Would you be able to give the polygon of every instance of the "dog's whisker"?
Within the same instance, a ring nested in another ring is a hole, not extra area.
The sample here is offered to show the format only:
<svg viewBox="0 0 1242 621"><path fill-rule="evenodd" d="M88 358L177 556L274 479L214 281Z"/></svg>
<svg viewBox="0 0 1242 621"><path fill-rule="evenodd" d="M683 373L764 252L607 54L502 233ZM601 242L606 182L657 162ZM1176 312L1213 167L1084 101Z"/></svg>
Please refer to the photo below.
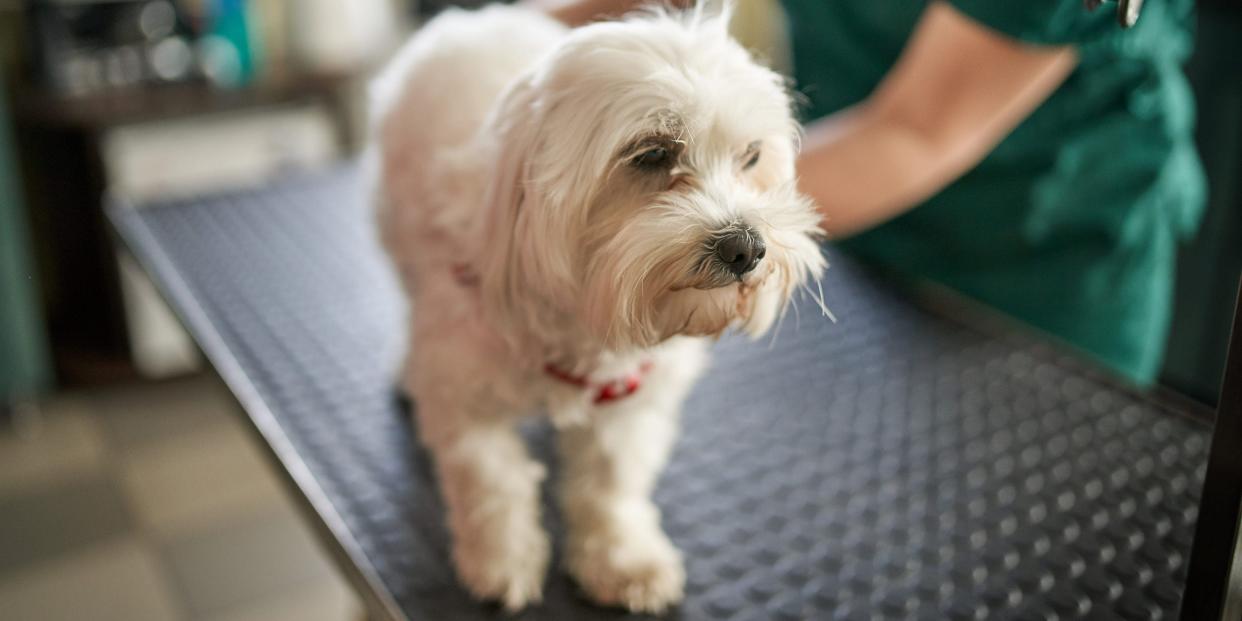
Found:
<svg viewBox="0 0 1242 621"><path fill-rule="evenodd" d="M829 318L834 323L838 322L835 316L827 306L825 300L821 280L816 280L816 284L818 288L818 293L819 295L817 299L818 304L823 315Z"/></svg>

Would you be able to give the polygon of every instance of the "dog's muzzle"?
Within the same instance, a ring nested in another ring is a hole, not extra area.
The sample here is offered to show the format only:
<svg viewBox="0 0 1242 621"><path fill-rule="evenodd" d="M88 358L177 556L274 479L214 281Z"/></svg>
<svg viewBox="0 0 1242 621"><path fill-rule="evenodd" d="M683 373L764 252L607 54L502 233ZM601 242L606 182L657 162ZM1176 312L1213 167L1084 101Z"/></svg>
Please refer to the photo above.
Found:
<svg viewBox="0 0 1242 621"><path fill-rule="evenodd" d="M739 279L747 273L755 269L766 254L766 245L758 233L748 226L731 227L711 239L712 260L718 268Z"/></svg>

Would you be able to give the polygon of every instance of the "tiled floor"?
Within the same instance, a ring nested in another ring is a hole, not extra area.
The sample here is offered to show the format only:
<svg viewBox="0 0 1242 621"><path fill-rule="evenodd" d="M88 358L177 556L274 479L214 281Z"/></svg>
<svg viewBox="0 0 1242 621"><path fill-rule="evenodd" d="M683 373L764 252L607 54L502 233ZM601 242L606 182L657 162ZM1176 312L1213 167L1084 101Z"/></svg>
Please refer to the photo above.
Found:
<svg viewBox="0 0 1242 621"><path fill-rule="evenodd" d="M350 621L360 618L360 607L299 516L226 393L213 377L199 376L167 382L134 385L59 396L40 406L37 417L19 417L16 425L0 425L0 619L7 621L91 620L96 621Z"/></svg>

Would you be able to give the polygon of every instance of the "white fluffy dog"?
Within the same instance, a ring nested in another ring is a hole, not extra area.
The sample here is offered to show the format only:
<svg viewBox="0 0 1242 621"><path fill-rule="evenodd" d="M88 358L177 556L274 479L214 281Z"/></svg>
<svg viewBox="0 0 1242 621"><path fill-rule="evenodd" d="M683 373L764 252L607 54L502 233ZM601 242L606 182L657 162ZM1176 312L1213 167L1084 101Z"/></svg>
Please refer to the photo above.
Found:
<svg viewBox="0 0 1242 621"><path fill-rule="evenodd" d="M572 30L534 12L494 6L477 12L449 11L426 25L372 84L377 201L382 237L413 303L404 386L415 399L423 441L434 456L447 509L457 573L470 592L514 610L539 601L551 547L540 525L539 487L546 470L529 457L514 425L523 417L545 410L556 425L563 466L559 489L567 526L566 567L592 599L638 611L660 611L681 599L685 575L680 555L660 528L660 513L649 496L675 438L680 403L705 364L706 340L733 326L759 336L782 314L789 296L823 271L817 212L795 189L794 167L798 130L782 78L759 65L726 32L727 15L652 11Z"/></svg>

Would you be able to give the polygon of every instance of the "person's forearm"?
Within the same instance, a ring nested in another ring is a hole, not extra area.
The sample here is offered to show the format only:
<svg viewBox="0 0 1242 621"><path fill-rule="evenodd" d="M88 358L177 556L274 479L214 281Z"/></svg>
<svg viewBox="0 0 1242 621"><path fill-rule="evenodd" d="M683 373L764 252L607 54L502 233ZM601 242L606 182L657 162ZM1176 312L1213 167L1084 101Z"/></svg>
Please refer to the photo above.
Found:
<svg viewBox="0 0 1242 621"><path fill-rule="evenodd" d="M593 21L617 17L645 3L645 0L521 0L519 5L544 12L570 26L578 26ZM691 0L673 0L670 4L674 6L689 6Z"/></svg>
<svg viewBox="0 0 1242 621"><path fill-rule="evenodd" d="M799 163L800 188L818 202L825 217L824 227L832 237L843 237L870 228L920 204L980 162L996 145L1053 93L1077 65L1077 52L1070 46L1029 46L983 27L940 0L928 6L900 59L868 99L852 110L831 117L810 126Z"/></svg>
<svg viewBox="0 0 1242 621"><path fill-rule="evenodd" d="M976 154L967 152L954 153L930 142L917 131L872 112L863 105L834 115L809 126L798 165L800 189L818 203L824 216L823 227L832 238L847 237L897 216L931 196L962 174L979 159Z"/></svg>

